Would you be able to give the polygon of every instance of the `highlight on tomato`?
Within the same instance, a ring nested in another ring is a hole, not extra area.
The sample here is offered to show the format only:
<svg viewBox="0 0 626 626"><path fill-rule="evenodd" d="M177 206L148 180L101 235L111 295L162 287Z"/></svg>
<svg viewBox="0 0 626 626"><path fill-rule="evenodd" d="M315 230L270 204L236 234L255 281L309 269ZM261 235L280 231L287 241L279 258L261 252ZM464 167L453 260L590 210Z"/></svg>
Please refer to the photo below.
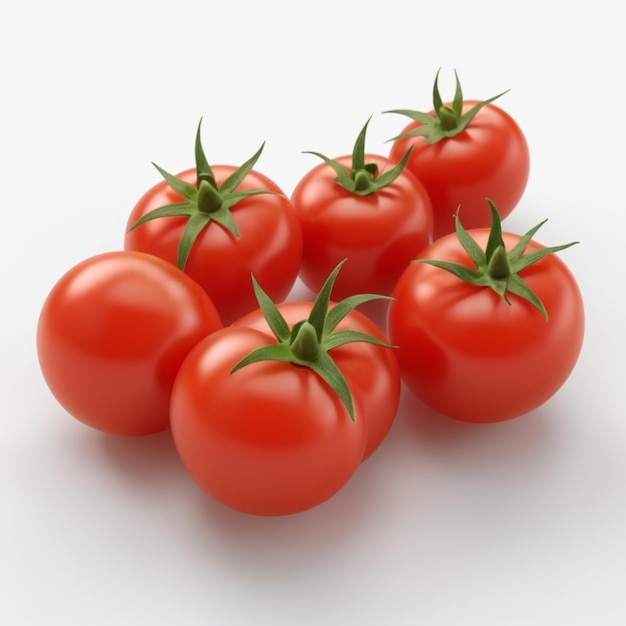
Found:
<svg viewBox="0 0 626 626"><path fill-rule="evenodd" d="M394 290L388 316L388 336L395 346L403 379L412 392L431 408L450 417L469 422L496 422L525 415L543 404L559 390L573 370L582 347L584 332L584 308L581 293L574 277L563 261L554 254L577 242L546 248L533 239L542 222L522 236L502 231L500 218L494 203L488 200L492 218L492 228L465 230L457 213L456 232L436 240L406 269Z"/></svg>
<svg viewBox="0 0 626 626"><path fill-rule="evenodd" d="M296 281L302 256L302 237L298 220L288 198L276 183L254 169L264 146L240 167L228 165L209 165L201 141L201 120L196 133L195 152L196 166L174 176L154 164L164 180L151 188L140 198L129 216L124 242L124 249L142 251L158 256L175 265L198 282L212 299L225 325L257 306L250 280L251 272L262 282L269 295L278 301L285 299Z"/></svg>
<svg viewBox="0 0 626 626"><path fill-rule="evenodd" d="M37 353L44 379L55 398L73 417L94 428L115 435L146 435L169 429L169 407L171 388L180 365L190 350L202 339L223 326L211 300L196 282L172 265L161 259L141 252L115 251L100 254L84 260L66 272L51 289L40 312L37 329Z"/></svg>
<svg viewBox="0 0 626 626"><path fill-rule="evenodd" d="M434 219L434 239L455 231L455 214L459 206L463 206L463 220L466 228L489 227L489 220L484 211L485 198L490 197L497 207L502 220L509 215L518 204L526 187L529 176L530 158L527 141L519 125L508 113L494 104L506 91L484 101L465 100L458 76L455 70L456 88L452 102L443 103L438 86L439 70L433 86L433 110L426 112L404 109L398 109L385 112L401 114L411 120L393 140L388 159L397 164L412 147L406 168L419 179L427 191L432 202Z"/></svg>
<svg viewBox="0 0 626 626"><path fill-rule="evenodd" d="M431 202L422 184L405 167L411 149L406 151L397 164L392 164L385 156L364 152L368 120L355 142L352 154L331 159L317 152L310 152L324 161L307 173L295 186L291 198L302 228L304 247L300 278L312 291L317 292L333 268L344 259L348 259L337 279L334 292L339 299L357 293L374 293L389 295L404 268L431 241L433 225Z"/></svg>
<svg viewBox="0 0 626 626"><path fill-rule="evenodd" d="M391 406L397 407L400 383L397 363L381 357L380 350L390 350L379 330L368 335L369 325L352 310L358 305L378 296L357 294L330 307L330 294L341 264L330 275L313 303L287 309L287 319L254 279L253 284L261 311L207 337L192 350L180 369L172 391L171 426L175 446L190 475L208 495L232 509L255 515L287 515L310 509L335 495L357 470L368 448L368 429L371 418L369 403L381 406L383 395ZM292 325L291 317L300 312L304 316Z"/></svg>

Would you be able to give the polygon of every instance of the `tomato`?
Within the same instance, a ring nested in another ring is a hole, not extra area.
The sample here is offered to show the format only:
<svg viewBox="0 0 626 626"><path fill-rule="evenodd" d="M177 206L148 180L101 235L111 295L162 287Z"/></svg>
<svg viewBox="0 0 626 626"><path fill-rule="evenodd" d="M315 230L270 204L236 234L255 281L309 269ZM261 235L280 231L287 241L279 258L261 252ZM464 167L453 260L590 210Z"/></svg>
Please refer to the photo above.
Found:
<svg viewBox="0 0 626 626"><path fill-rule="evenodd" d="M328 274L343 259L348 259L337 280L334 294L337 299L356 293L372 293L389 295L400 274L415 255L431 242L433 222L430 200L422 184L402 167L389 177L394 167L386 157L363 152L365 127L355 145L355 153L332 160L320 156L326 160L312 169L299 181L293 191L291 199L299 218L303 234L304 246L300 276L304 284L314 291L318 290Z"/></svg>
<svg viewBox="0 0 626 626"><path fill-rule="evenodd" d="M236 363L253 349L272 342L272 337L259 331L243 327L230 327L208 337L192 351L181 367L173 389L171 409L172 432L177 451L190 475L204 491L218 501L236 510L257 515L282 515L296 513L320 504L338 492L355 472L363 456L366 443L366 422L361 416L360 400L355 399L355 421L350 420L342 403L310 369L288 363L266 362L254 363L230 375Z"/></svg>
<svg viewBox="0 0 626 626"><path fill-rule="evenodd" d="M413 262L404 272L394 290L388 317L388 332L391 342L398 346L397 353L403 379L407 385L426 405L447 416L470 422L494 422L521 416L543 404L562 386L574 367L582 346L584 331L584 309L581 294L574 277L560 258L551 254L542 256L548 249L526 236L521 247L526 249L529 260L536 254L542 257L519 271L509 291L499 294L491 285L479 286L466 282L453 273L426 262ZM477 274L476 264L456 236L452 234L439 238L417 258L453 263ZM467 231L479 246L485 247L491 238L489 229L474 229ZM505 249L511 253L523 238L515 234L501 233ZM500 289L503 282L495 279L494 287Z"/></svg>
<svg viewBox="0 0 626 626"><path fill-rule="evenodd" d="M396 111L414 119L406 125L393 143L389 155L390 160L396 164L412 148L406 167L424 186L432 202L435 239L454 231L454 215L461 206L465 228L489 227L484 212L484 203L487 196L494 201L503 220L516 207L526 187L529 175L530 159L527 141L517 122L505 111L489 101L463 100L457 78L456 101L440 104L428 113L401 110ZM453 128L443 134L429 132L433 125L440 129L443 118ZM477 111L464 126L462 120L475 106ZM415 133L425 132L426 136Z"/></svg>
<svg viewBox="0 0 626 626"><path fill-rule="evenodd" d="M159 169L165 179L148 190L139 200L129 216L124 243L124 249L147 252L160 257L177 266L202 286L214 303L223 321L226 325L257 306L250 280L251 272L255 275L273 299L282 300L288 295L298 275L302 252L302 237L299 224L290 201L276 183L251 168L260 154L260 150L245 164L239 168L228 165L209 166L202 151L198 127L197 148L202 155L194 168L185 170L174 177ZM159 219L146 219L153 212Z"/></svg>
<svg viewBox="0 0 626 626"><path fill-rule="evenodd" d="M209 297L192 279L167 262L145 253L117 251L105 253L86 259L66 272L53 287L42 306L37 328L37 350L42 373L53 395L70 414L91 427L117 435L144 435L167 429L169 425L169 400L174 378L185 356L203 338L221 327L219 316Z"/></svg>
<svg viewBox="0 0 626 626"><path fill-rule="evenodd" d="M353 394L363 397L363 418L367 425L367 443L363 456L363 460L369 457L382 443L394 422L399 403L401 382L395 350L388 349L374 344L362 343L345 347L342 357L342 371ZM354 329L378 338L382 343L387 341L383 332L367 316L355 310L349 313L336 328L340 329L347 328ZM278 304L278 309L289 325L293 326L310 315L311 303L305 302L290 302ZM234 323L235 326L245 326L269 333L269 327L261 310L257 309Z"/></svg>
<svg viewBox="0 0 626 626"><path fill-rule="evenodd" d="M201 488L218 501L234 509L255 515L284 515L300 512L318 505L334 495L346 484L366 455L372 452L387 432L398 404L400 381L397 363L380 352L391 351L378 328L352 309L371 297L358 295L331 306L329 295L341 264L332 271L313 303L294 303L276 306L254 279L253 285L261 309L203 340L186 358L174 383L171 406L171 423L175 445L187 470Z"/></svg>

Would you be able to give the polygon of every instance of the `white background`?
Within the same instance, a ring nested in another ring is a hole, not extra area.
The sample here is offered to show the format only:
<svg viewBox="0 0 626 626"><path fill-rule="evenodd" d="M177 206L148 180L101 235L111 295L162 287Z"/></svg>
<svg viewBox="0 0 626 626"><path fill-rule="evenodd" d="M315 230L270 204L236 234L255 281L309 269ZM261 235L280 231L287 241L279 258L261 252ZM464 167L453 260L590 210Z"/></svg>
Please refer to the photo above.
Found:
<svg viewBox="0 0 626 626"><path fill-rule="evenodd" d="M0 14L1 298L0 395L0 625L266 625L374 624L442 626L525 626L620 625L626 623L626 453L624 281L626 9L621 0L418 1L225 2L2 0ZM504 227L520 232L549 217L538 238L546 245L581 240L561 256L577 276L586 303L587 325L584 349L573 375L554 398L530 415L499 425L471 426L434 415L405 393L397 420L386 442L334 499L302 515L266 519L237 514L209 500L187 476L166 433L143 439L121 439L97 433L68 416L47 390L37 364L34 340L38 312L50 288L67 269L90 255L120 247L127 216L139 196L159 179L151 160L174 173L193 165L193 140L198 120L203 117L203 141L210 162L240 164L268 141L257 167L290 193L300 177L319 160L301 151L316 150L334 157L349 152L358 132L372 113L367 150L385 153L406 119L380 113L391 108L429 109L433 77L440 66L443 97L451 97L456 67L468 98L486 98L510 88L500 103L525 130L531 151L531 175L525 196Z"/></svg>

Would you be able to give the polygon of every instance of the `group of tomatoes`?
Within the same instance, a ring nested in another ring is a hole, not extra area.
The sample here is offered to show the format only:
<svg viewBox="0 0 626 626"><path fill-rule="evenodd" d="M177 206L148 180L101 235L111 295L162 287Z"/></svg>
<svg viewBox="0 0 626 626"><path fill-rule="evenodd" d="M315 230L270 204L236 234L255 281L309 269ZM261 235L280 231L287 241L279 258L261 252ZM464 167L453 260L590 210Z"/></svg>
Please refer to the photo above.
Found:
<svg viewBox="0 0 626 626"><path fill-rule="evenodd" d="M464 100L457 76L453 101L443 104L435 78L432 111L391 110L410 119L385 156L365 152L367 121L349 154L333 159L316 152L321 161L297 183L290 198L271 180L254 169L264 146L240 167L208 164L197 126L194 167L175 176L155 165L164 179L141 196L128 218L123 248L85 259L60 278L44 302L37 329L37 349L42 372L53 395L71 415L97 429L119 435L146 435L170 428L178 453L191 476L205 492L232 509L259 515L284 515L312 508L334 495L384 440L397 414L402 380L423 402L444 415L471 422L494 422L526 414L554 395L572 371L583 343L584 315L581 293L572 274L554 253L573 244L546 248L532 239L541 223L522 236L502 231L501 220L513 210L525 189L530 166L527 142L516 122L490 99L482 102ZM384 330L356 307L378 298L389 308ZM298 277L317 296L311 301L285 302Z"/></svg>

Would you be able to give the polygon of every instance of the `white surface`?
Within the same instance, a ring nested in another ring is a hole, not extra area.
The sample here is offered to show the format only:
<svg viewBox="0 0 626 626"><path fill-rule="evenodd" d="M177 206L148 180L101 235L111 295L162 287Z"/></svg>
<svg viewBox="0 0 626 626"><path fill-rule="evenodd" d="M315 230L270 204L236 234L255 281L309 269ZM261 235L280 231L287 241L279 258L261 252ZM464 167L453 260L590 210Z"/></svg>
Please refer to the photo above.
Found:
<svg viewBox="0 0 626 626"><path fill-rule="evenodd" d="M626 623L626 407L624 392L624 234L626 14L621 0L378 2L223 2L2 0L0 90L2 341L0 356L1 476L0 625L218 625L421 624L431 626L588 625L616 626ZM582 244L561 254L580 282L587 308L586 342L575 372L556 397L531 415L496 426L469 426L432 415L406 394L390 437L337 496L311 512L273 520L242 516L213 503L196 488L178 461L168 433L132 441L105 436L75 422L54 402L39 373L34 346L35 323L44 297L63 272L87 256L120 247L126 218L136 199L159 179L151 160L173 172L192 166L194 129L202 115L205 148L211 162L242 163L267 139L258 167L289 192L316 159L300 152L313 149L334 156L347 152L370 113L369 151L387 151L384 141L397 132L403 118L379 113L390 108L429 108L433 75L442 66L441 89L450 95L456 67L468 97L485 98L511 87L500 103L524 128L532 152L531 178L522 202L504 226L522 232L547 216L540 240L549 246L579 238Z"/></svg>

